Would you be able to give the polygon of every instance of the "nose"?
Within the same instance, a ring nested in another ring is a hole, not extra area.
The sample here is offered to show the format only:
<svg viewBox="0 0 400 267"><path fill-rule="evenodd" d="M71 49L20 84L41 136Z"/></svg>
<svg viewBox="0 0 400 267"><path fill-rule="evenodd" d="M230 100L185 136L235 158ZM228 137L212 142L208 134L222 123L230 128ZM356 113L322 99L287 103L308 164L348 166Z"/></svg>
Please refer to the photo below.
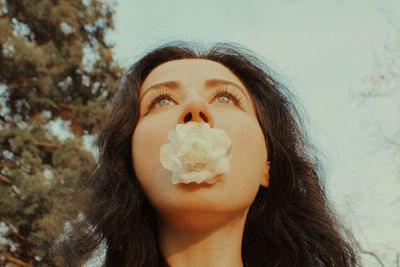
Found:
<svg viewBox="0 0 400 267"><path fill-rule="evenodd" d="M192 99L186 104L180 117L178 123L183 124L187 123L191 121L196 122L204 122L209 124L210 128L213 128L214 124L214 120L206 104L203 100L197 99Z"/></svg>

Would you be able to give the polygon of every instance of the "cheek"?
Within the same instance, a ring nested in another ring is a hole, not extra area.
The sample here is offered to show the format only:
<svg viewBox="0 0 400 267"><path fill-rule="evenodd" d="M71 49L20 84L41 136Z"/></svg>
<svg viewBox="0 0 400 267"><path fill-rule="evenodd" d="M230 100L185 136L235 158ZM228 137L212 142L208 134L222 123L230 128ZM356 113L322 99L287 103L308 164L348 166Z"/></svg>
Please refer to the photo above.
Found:
<svg viewBox="0 0 400 267"><path fill-rule="evenodd" d="M168 141L166 127L156 127L156 125L143 121L138 124L136 128L132 137L132 152L133 166L135 170L137 176L141 184L146 177L149 177L152 171L159 162L159 150L160 146Z"/></svg>
<svg viewBox="0 0 400 267"><path fill-rule="evenodd" d="M233 160L242 167L244 171L251 173L255 172L257 173L264 169L265 163L267 160L267 149L264 135L256 118L245 116L236 116L235 122L225 126L230 133L232 140L232 146Z"/></svg>
<svg viewBox="0 0 400 267"><path fill-rule="evenodd" d="M247 156L258 157L262 156L266 157L266 145L264 136L262 131L258 123L252 120L248 120L244 125L237 130L236 135L237 140L238 144L242 149L252 151Z"/></svg>
<svg viewBox="0 0 400 267"><path fill-rule="evenodd" d="M132 147L133 159L141 159L151 161L155 160L159 161L159 150L162 145L168 142L168 131L176 126L167 115L162 114L163 116L159 115L151 116L139 121L133 134L132 139Z"/></svg>
<svg viewBox="0 0 400 267"><path fill-rule="evenodd" d="M253 201L259 189L265 169L267 158L267 152L265 140L263 133L259 125L257 120L246 118L239 121L240 117L236 116L235 124L227 125L226 127L232 139L232 150L231 169L231 173L228 178L227 183L229 189L230 201L236 201L245 206L249 206ZM232 200L232 195L236 196Z"/></svg>
<svg viewBox="0 0 400 267"><path fill-rule="evenodd" d="M139 121L132 136L132 154L133 166L137 177L143 189L151 202L155 201L156 203L158 198L165 198L167 193L172 185L170 177L171 175L169 171L162 167L159 156L161 146L169 142L168 131L176 126L173 121L164 117L156 116Z"/></svg>

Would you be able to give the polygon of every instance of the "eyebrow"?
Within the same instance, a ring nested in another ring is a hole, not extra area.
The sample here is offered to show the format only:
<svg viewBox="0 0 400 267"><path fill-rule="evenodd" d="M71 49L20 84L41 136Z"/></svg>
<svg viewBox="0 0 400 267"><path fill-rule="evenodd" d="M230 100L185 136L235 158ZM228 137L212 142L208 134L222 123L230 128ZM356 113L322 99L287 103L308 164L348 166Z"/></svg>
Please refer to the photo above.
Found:
<svg viewBox="0 0 400 267"><path fill-rule="evenodd" d="M205 86L207 89L211 89L222 86L231 86L236 88L241 91L244 96L248 99L248 97L246 94L244 89L240 86L230 81L218 79L211 79L205 81ZM175 81L168 81L160 83L159 83L152 86L145 90L139 101L140 104L143 98L149 91L154 90L159 90L167 88L168 89L175 90L179 89L180 85L180 83Z"/></svg>
<svg viewBox="0 0 400 267"><path fill-rule="evenodd" d="M209 89L210 89L222 86L230 86L234 87L240 91L241 91L244 96L249 100L247 94L245 93L245 89L235 83L234 83L230 81L218 79L213 79L205 81L205 87Z"/></svg>
<svg viewBox="0 0 400 267"><path fill-rule="evenodd" d="M156 89L160 90L161 89L165 89L165 88L174 90L178 89L180 85L178 82L172 81L166 81L168 82L164 82L156 84L152 86L145 90L145 91L141 97L140 96L139 103L140 103L146 94L150 91Z"/></svg>

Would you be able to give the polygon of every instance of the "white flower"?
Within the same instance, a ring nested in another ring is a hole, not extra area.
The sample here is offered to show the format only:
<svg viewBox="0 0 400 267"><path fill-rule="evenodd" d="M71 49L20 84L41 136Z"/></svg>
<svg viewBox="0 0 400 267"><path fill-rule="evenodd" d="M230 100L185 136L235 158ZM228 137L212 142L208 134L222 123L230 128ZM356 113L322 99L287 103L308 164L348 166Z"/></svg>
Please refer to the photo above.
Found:
<svg viewBox="0 0 400 267"><path fill-rule="evenodd" d="M199 184L205 182L211 184L216 182L221 175L230 172L230 165L229 161L232 155L231 150L231 142L229 137L223 129L214 129L210 128L209 124L202 122L189 122L185 124L177 124L175 130L168 131L168 137L170 142L164 145L160 149L160 161L164 168L173 172L172 179L172 184L195 182Z"/></svg>

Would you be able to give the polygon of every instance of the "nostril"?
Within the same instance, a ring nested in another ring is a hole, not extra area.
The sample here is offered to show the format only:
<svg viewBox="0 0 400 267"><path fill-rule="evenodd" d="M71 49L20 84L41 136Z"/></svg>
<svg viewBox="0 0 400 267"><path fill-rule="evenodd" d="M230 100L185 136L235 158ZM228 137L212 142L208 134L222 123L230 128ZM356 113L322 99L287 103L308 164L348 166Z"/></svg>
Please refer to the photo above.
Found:
<svg viewBox="0 0 400 267"><path fill-rule="evenodd" d="M200 112L200 117L207 123L208 122L208 118L207 117L204 113Z"/></svg>
<svg viewBox="0 0 400 267"><path fill-rule="evenodd" d="M189 113L184 117L184 123L185 123L191 120L192 119L192 115L193 114Z"/></svg>

